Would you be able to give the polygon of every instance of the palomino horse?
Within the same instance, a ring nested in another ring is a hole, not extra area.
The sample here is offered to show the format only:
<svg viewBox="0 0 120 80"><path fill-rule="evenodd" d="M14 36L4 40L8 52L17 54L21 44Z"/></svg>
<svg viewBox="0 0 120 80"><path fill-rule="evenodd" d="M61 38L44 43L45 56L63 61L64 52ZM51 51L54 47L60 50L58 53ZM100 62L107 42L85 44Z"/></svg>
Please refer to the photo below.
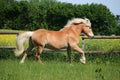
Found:
<svg viewBox="0 0 120 80"><path fill-rule="evenodd" d="M67 48L67 51L70 64L71 62L71 49L76 51L80 53L82 55L82 59L81 57L80 61L85 64L86 60L85 55L83 50L78 47L79 39L79 37L82 31L84 33L88 36L91 37L95 36L94 35L91 28L91 23L89 19L74 18L74 19L68 21L68 22L64 28L58 31L52 31L43 29L39 29L35 31L31 32L26 32L22 34L20 34L17 38L16 42L17 47L15 51L15 55L18 56L20 56L24 51L24 42L25 44L26 40L29 40L29 46L25 52L23 57L20 63L24 63L24 61L27 56L29 52L30 51L34 48L37 48L36 58L41 64L42 62L40 58L40 55L45 47L47 48L54 49L60 49Z"/></svg>

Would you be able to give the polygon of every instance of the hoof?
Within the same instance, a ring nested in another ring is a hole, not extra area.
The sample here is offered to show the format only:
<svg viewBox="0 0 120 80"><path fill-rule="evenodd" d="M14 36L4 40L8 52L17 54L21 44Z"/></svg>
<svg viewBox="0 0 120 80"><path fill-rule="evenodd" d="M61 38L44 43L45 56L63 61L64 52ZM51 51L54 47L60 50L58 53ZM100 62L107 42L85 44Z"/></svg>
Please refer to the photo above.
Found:
<svg viewBox="0 0 120 80"><path fill-rule="evenodd" d="M70 66L75 66L72 64L70 64Z"/></svg>
<svg viewBox="0 0 120 80"><path fill-rule="evenodd" d="M20 64L23 64L25 62L22 60L21 59Z"/></svg>
<svg viewBox="0 0 120 80"><path fill-rule="evenodd" d="M81 63L84 64L86 63L86 60L80 59Z"/></svg>
<svg viewBox="0 0 120 80"><path fill-rule="evenodd" d="M43 64L45 64L43 62L38 60L38 63Z"/></svg>

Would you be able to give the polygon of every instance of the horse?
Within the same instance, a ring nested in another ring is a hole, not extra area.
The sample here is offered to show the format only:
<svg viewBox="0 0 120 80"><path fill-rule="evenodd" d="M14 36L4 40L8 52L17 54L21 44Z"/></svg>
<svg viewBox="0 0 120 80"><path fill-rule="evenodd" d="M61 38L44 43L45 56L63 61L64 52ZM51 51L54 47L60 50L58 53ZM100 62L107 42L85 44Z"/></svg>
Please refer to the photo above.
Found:
<svg viewBox="0 0 120 80"><path fill-rule="evenodd" d="M93 36L94 38L94 35L92 31L91 24L90 20L86 18L85 19L79 18L74 18L70 20L69 19L66 25L61 29L57 31L48 30L44 29L39 29L32 32L31 31L25 32L19 35L18 36L16 40L16 47L17 45L15 52L15 56L20 56L23 52L25 52L24 53L23 57L20 62L20 63L24 63L25 60L29 52L34 48L36 48L37 49L36 54L35 56L37 60L41 63L42 63L41 58L40 60L40 56L42 52L44 49L45 48L54 49L52 50L58 49L62 49L67 48L67 50L69 62L70 63L72 62L71 57L71 50L75 50L76 51L80 54L81 54L81 60L80 58L81 63L85 64L86 62L85 54L83 50L78 46L79 40L79 36L80 38L81 33L83 33L92 38ZM24 42L29 41L29 45L27 49L24 51Z"/></svg>

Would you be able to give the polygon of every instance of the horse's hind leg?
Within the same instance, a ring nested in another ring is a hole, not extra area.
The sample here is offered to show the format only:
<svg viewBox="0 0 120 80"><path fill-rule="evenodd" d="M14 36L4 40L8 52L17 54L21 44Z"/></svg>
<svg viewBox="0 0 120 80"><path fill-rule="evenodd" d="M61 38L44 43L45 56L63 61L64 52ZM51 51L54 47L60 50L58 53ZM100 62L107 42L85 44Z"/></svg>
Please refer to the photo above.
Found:
<svg viewBox="0 0 120 80"><path fill-rule="evenodd" d="M23 57L21 61L20 62L20 63L24 63L25 60L30 50L31 51L33 48L31 45L25 52Z"/></svg>
<svg viewBox="0 0 120 80"><path fill-rule="evenodd" d="M37 52L35 56L39 63L40 62L42 65L42 62L40 58L40 54L41 54L44 48L45 47L39 46L37 48Z"/></svg>
<svg viewBox="0 0 120 80"><path fill-rule="evenodd" d="M21 61L20 62L20 63L24 63L25 60L28 54L33 48L34 46L30 37L29 42L29 47L27 49L24 53L24 55Z"/></svg>
<svg viewBox="0 0 120 80"><path fill-rule="evenodd" d="M21 61L20 62L21 64L24 63L25 58L26 60L27 54L26 52L25 52L23 57Z"/></svg>

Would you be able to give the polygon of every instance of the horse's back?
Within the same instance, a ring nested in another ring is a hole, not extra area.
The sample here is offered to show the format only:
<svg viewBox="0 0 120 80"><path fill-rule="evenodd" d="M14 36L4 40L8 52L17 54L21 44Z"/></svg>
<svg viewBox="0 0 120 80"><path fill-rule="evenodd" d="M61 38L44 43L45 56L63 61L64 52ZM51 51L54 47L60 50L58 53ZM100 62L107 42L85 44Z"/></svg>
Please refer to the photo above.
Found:
<svg viewBox="0 0 120 80"><path fill-rule="evenodd" d="M32 35L32 39L36 44L40 45L44 45L47 33L45 29L39 29L35 31L34 31Z"/></svg>

